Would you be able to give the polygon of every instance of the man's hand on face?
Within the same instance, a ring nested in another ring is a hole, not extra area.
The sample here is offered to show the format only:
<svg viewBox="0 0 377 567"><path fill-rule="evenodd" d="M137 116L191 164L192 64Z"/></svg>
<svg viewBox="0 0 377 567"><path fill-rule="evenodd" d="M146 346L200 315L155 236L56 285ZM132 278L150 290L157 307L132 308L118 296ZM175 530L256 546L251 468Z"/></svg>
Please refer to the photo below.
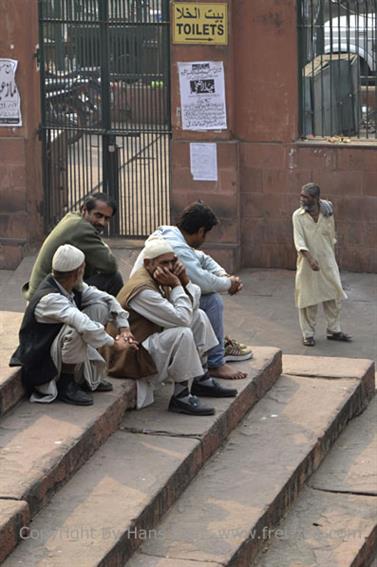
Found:
<svg viewBox="0 0 377 567"><path fill-rule="evenodd" d="M182 286L185 287L189 282L190 281L183 263L178 260L177 259L174 265L173 273L178 277Z"/></svg>
<svg viewBox="0 0 377 567"><path fill-rule="evenodd" d="M153 273L153 277L160 285L172 287L173 288L182 284L178 276L171 271L167 268L162 266L158 266Z"/></svg>
<svg viewBox="0 0 377 567"><path fill-rule="evenodd" d="M113 347L116 352L122 351L126 349L128 345L135 350L139 350L139 343L138 343L129 329L122 329L120 333L115 338Z"/></svg>
<svg viewBox="0 0 377 567"><path fill-rule="evenodd" d="M231 285L229 289L228 288L228 293L231 295L233 295L237 293L242 290L243 286L243 285L239 277L237 276L231 275L233 276L229 276L229 278L231 281Z"/></svg>

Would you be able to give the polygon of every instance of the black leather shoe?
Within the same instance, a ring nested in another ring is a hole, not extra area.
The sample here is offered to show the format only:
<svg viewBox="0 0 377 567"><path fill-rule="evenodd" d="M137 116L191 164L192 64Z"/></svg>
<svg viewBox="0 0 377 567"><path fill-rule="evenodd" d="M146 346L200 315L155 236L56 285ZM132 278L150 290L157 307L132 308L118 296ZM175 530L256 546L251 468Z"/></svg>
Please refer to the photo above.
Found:
<svg viewBox="0 0 377 567"><path fill-rule="evenodd" d="M102 379L99 384L95 390L95 392L108 392L113 390L113 385L110 381L103 379Z"/></svg>
<svg viewBox="0 0 377 567"><path fill-rule="evenodd" d="M206 416L215 414L215 409L213 408L202 405L199 399L195 396L189 395L191 396L180 399L181 398L173 396L170 401L169 405L168 410L172 412L193 415Z"/></svg>
<svg viewBox="0 0 377 567"><path fill-rule="evenodd" d="M66 382L60 386L58 395L58 399L68 404L78 405L85 406L93 405L93 399L92 395L88 393L81 389L79 385L73 380Z"/></svg>
<svg viewBox="0 0 377 567"><path fill-rule="evenodd" d="M113 390L113 385L110 381L103 379L102 379L97 387L94 391L95 392L108 392ZM90 393L93 391L90 387L88 383L85 381L80 384L81 389L85 391Z"/></svg>
<svg viewBox="0 0 377 567"><path fill-rule="evenodd" d="M191 388L191 392L193 395L207 397L214 397L218 398L225 397L236 397L238 393L238 389L225 388L220 385L215 379L211 378L211 382L203 383L199 381L194 381Z"/></svg>

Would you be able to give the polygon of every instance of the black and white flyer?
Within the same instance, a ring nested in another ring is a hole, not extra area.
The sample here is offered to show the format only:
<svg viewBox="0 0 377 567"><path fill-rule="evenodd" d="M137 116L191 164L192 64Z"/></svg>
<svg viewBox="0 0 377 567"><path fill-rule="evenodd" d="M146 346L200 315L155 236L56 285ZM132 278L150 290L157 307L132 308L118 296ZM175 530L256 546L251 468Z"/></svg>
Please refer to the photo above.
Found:
<svg viewBox="0 0 377 567"><path fill-rule="evenodd" d="M20 105L20 96L16 84L15 77L18 63L17 60L11 59L0 58L0 126L7 127L18 127L22 126L21 110Z"/></svg>
<svg viewBox="0 0 377 567"><path fill-rule="evenodd" d="M182 126L183 130L205 131L206 130L223 130L227 128L224 75L223 61L213 61L211 62L182 62L178 63L179 78L181 102Z"/></svg>

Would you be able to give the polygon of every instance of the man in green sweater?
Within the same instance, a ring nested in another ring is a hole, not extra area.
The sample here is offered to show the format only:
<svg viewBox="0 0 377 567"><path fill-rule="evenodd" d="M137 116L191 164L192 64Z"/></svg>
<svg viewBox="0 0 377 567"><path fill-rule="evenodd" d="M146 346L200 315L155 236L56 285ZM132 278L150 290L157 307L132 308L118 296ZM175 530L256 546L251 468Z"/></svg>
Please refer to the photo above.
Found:
<svg viewBox="0 0 377 567"><path fill-rule="evenodd" d="M46 238L40 250L33 268L30 280L23 288L23 294L27 301L31 299L42 280L51 272L53 256L58 247L64 244L70 244L81 250L85 255L85 266L84 281L89 285L94 285L99 289L116 296L123 285L123 279L118 270L116 259L100 235L116 212L116 205L105 193L96 193L87 197L79 212L73 212L67 213Z"/></svg>

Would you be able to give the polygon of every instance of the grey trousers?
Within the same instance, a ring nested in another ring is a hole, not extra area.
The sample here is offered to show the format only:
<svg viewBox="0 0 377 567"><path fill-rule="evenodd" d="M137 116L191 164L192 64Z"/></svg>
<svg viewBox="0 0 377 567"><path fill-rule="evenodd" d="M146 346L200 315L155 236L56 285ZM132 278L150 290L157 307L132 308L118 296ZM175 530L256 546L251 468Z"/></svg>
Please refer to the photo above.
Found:
<svg viewBox="0 0 377 567"><path fill-rule="evenodd" d="M218 343L217 339L207 316L201 309L196 309L194 313L191 327L177 327L165 330L159 333L155 333L148 337L143 343L144 348L149 352L158 370L158 374L142 379L137 380L137 409L141 408L151 404L154 399L154 390L165 380L176 382L190 381L194 378L203 375L207 362L207 352Z"/></svg>

